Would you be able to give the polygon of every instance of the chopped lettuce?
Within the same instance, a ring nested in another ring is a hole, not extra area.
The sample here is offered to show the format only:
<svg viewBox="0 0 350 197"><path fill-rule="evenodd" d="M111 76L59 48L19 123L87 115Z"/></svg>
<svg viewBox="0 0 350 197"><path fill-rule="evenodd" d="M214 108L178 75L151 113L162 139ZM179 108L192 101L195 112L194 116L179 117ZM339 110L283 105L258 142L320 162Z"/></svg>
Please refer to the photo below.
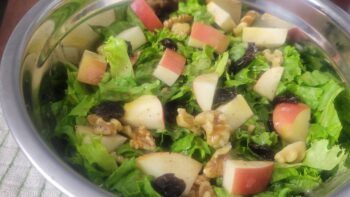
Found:
<svg viewBox="0 0 350 197"><path fill-rule="evenodd" d="M340 145L335 145L330 148L329 147L329 141L324 139L312 143L310 148L307 150L305 160L304 158L303 164L307 166L323 170L331 170L334 168L345 159L346 159L346 155L345 150L344 150L338 146Z"/></svg>
<svg viewBox="0 0 350 197"><path fill-rule="evenodd" d="M206 8L205 1L203 0L189 0L185 1L180 1L179 4L179 8L176 14L186 14L191 15L194 17L194 21L203 22L203 23L212 24L214 21L213 17L208 13Z"/></svg>
<svg viewBox="0 0 350 197"><path fill-rule="evenodd" d="M302 69L302 63L299 52L298 53L297 49L291 46L285 46L283 50L283 65L281 65L285 68L284 73L282 77L282 81L289 82L293 81L296 77L301 75Z"/></svg>
<svg viewBox="0 0 350 197"><path fill-rule="evenodd" d="M104 57L105 57L110 66L110 72L113 78L114 77L132 77L134 74L131 62L130 61L128 54L127 44L126 43L123 39L114 37L110 37L101 47L101 52Z"/></svg>
<svg viewBox="0 0 350 197"><path fill-rule="evenodd" d="M215 69L215 73L219 76L224 75L222 74L226 71L227 63L228 65L229 56L228 52L226 52L222 54L219 58L215 64L213 68Z"/></svg>
<svg viewBox="0 0 350 197"><path fill-rule="evenodd" d="M147 176L143 175L140 169L137 168L135 159L131 159L123 162L120 167L117 168L107 179L103 185L106 189L126 197L134 197L138 196L149 197L161 197L161 195L156 192L153 188L151 184L151 178Z"/></svg>

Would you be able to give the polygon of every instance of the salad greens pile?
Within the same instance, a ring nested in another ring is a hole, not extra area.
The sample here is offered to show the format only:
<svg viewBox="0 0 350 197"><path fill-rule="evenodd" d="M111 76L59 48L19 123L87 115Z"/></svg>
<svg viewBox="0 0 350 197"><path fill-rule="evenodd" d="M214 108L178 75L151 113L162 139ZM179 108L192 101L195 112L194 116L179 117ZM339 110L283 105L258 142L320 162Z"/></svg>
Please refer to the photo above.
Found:
<svg viewBox="0 0 350 197"><path fill-rule="evenodd" d="M109 26L92 26L91 28L100 35L103 44L96 50L108 63L108 68L97 86L82 83L77 78L79 67L66 62L55 65L54 69L61 70L53 80L65 79L64 96L57 101L50 102L45 113L54 117L55 127L51 137L64 158L76 169L98 185L114 193L124 196L146 196L153 197L162 196L152 185L155 178L144 173L136 164L136 158L150 151L134 148L128 141L117 147L113 152L109 152L103 144L100 136L96 135L83 136L76 132L76 125L89 125L87 117L95 107L106 101L118 102L122 105L138 98L143 95L154 95L158 97L164 108L166 123L163 129L150 130L155 142L155 152L174 152L186 155L205 165L216 151L206 140L205 136L196 135L187 128L176 125L177 108L185 108L189 114L198 114L202 111L195 98L192 88L193 79L202 74L215 73L220 76L218 87L223 88L234 89L236 93L243 95L255 115L230 135L232 149L230 153L231 158L249 161L259 161L274 160L274 155L287 145L271 127L271 115L275 106L273 102L253 91L254 86L262 74L270 69L270 64L260 48L248 63L240 70L232 72L232 65L246 57L250 45L231 33L225 33L229 40L229 48L223 53L217 54L214 48L206 45L202 48L195 48L188 45L189 35L177 35L167 28L163 28L149 31L129 6L115 8L116 21ZM284 71L276 92L276 97L285 97L291 95L311 108L310 128L306 139L306 153L302 162L291 164L283 164L275 162L272 176L266 191L254 195L262 197L273 196L303 196L345 170L349 166L350 130L350 113L348 109L350 105L350 91L332 69L332 65L322 53L310 45L289 43L278 48L282 53ZM169 39L176 43L178 53L186 59L186 65L182 74L171 87L152 75L167 48L161 43L165 39ZM199 0L179 1L178 9L168 17L187 14L193 17L193 22L200 22L214 26L214 17L209 14L203 1ZM137 49L133 49L132 54L138 56L135 62L131 63L129 44L124 39L116 37L120 32L135 26L141 27L146 37L147 42ZM210 181L215 195L219 197L232 196L223 188L221 176Z"/></svg>

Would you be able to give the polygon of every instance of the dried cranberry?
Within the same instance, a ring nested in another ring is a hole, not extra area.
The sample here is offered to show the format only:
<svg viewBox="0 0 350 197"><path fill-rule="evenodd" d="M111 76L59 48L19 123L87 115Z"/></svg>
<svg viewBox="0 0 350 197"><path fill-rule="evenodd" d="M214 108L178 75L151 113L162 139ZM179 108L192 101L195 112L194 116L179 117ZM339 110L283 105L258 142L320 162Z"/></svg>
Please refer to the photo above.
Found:
<svg viewBox="0 0 350 197"><path fill-rule="evenodd" d="M165 197L179 197L184 191L186 187L186 186L185 182L181 179L177 178L174 174L170 173L166 174L165 174L155 179L152 184L153 188L160 194Z"/></svg>
<svg viewBox="0 0 350 197"><path fill-rule="evenodd" d="M298 98L294 95L290 94L285 94L287 95L279 96L275 97L275 98L272 102L273 106L275 106L281 103L292 103L296 104L300 102Z"/></svg>
<svg viewBox="0 0 350 197"><path fill-rule="evenodd" d="M234 74L238 73L241 70L250 64L254 59L256 55L257 51L258 51L256 46L255 43L248 43L248 46L244 55L238 60L232 64L231 65L229 69L230 72Z"/></svg>
<svg viewBox="0 0 350 197"><path fill-rule="evenodd" d="M177 46L176 42L169 38L166 38L160 41L160 43L166 48L167 48L171 49L175 51L177 50Z"/></svg>
<svg viewBox="0 0 350 197"><path fill-rule="evenodd" d="M105 101L96 106L91 110L91 113L93 113L101 117L106 121L109 121L114 118L115 119L121 119L124 114L124 110L122 106L119 102L107 101Z"/></svg>
<svg viewBox="0 0 350 197"><path fill-rule="evenodd" d="M270 147L266 146L253 143L250 143L249 146L250 149L255 153L264 159L269 160L274 160L274 152Z"/></svg>
<svg viewBox="0 0 350 197"><path fill-rule="evenodd" d="M214 99L213 103L214 107L216 107L222 104L226 103L231 100L235 98L237 95L236 89L232 87L224 87L222 88L217 88Z"/></svg>

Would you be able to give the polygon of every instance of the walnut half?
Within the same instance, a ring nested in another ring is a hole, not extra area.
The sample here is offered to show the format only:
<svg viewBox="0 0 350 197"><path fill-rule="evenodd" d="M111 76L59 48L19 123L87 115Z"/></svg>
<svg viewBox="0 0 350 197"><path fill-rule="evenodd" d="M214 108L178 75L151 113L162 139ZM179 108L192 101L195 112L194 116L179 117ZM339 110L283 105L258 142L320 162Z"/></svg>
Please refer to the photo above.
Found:
<svg viewBox="0 0 350 197"><path fill-rule="evenodd" d="M195 117L195 124L200 126L205 130L208 144L216 149L220 148L226 145L229 141L230 136L231 132L231 128L227 121L225 116L223 113L216 111L206 111L199 114Z"/></svg>
<svg viewBox="0 0 350 197"><path fill-rule="evenodd" d="M275 160L280 163L297 163L301 162L304 158L306 153L306 146L305 142L301 141L299 141L288 145L285 147L275 155Z"/></svg>
<svg viewBox="0 0 350 197"><path fill-rule="evenodd" d="M203 170L204 175L209 178L214 178L219 177L223 175L223 164L225 159L227 158L230 151L232 147L230 143L224 146L224 147L217 150L216 151L206 165Z"/></svg>
<svg viewBox="0 0 350 197"><path fill-rule="evenodd" d="M195 125L195 118L191 114L187 113L186 109L182 108L178 108L177 110L178 114L176 118L177 125L181 127L186 128L190 130L196 135L200 135L201 133L200 129L199 127Z"/></svg>
<svg viewBox="0 0 350 197"><path fill-rule="evenodd" d="M151 132L144 127L138 127L137 129L133 131L131 135L130 146L135 149L140 149L152 151L156 149L155 141L152 135L151 136Z"/></svg>
<svg viewBox="0 0 350 197"><path fill-rule="evenodd" d="M216 197L216 196L209 181L205 176L201 175L199 175L195 181L192 187L188 196L191 197Z"/></svg>
<svg viewBox="0 0 350 197"><path fill-rule="evenodd" d="M106 121L101 117L95 114L89 114L87 118L88 122L92 125L94 129L94 133L98 135L113 135L122 130L123 128L122 124L116 119L112 119L108 122Z"/></svg>

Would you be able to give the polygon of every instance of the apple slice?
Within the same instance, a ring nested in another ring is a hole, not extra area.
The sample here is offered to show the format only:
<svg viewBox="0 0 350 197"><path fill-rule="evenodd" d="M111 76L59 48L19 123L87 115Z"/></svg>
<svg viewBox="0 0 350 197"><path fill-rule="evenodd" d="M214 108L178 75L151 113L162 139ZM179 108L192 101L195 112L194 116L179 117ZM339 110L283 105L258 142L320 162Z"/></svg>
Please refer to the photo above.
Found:
<svg viewBox="0 0 350 197"><path fill-rule="evenodd" d="M159 79L165 83L169 86L173 85L178 78L182 73L183 72L186 61L186 59L181 55L170 49L166 49L158 65L153 74L155 77Z"/></svg>
<svg viewBox="0 0 350 197"><path fill-rule="evenodd" d="M250 43L254 43L259 47L274 48L282 46L285 42L287 37L288 31L288 29L284 28L273 28L253 27L245 27L243 30L242 37L242 41Z"/></svg>
<svg viewBox="0 0 350 197"><path fill-rule="evenodd" d="M130 28L123 31L116 36L119 38L121 38L125 40L130 42L131 45L133 50L134 50L140 47L147 42L146 38L143 31L139 26L135 26L135 27Z"/></svg>
<svg viewBox="0 0 350 197"><path fill-rule="evenodd" d="M284 68L285 67L274 67L272 68L271 68L262 74L262 75L258 80L253 89L256 92L262 96L267 97L271 102L275 96L276 91L279 83L283 74Z"/></svg>
<svg viewBox="0 0 350 197"><path fill-rule="evenodd" d="M215 2L209 2L207 5L207 10L214 18L216 24L225 31L227 32L232 30L236 25L232 18L231 19L231 15L227 12Z"/></svg>
<svg viewBox="0 0 350 197"><path fill-rule="evenodd" d="M238 128L245 122L254 115L250 107L242 95L239 94L229 102L218 107L217 110L218 111L222 112L226 117L233 131L234 130Z"/></svg>
<svg viewBox="0 0 350 197"><path fill-rule="evenodd" d="M270 181L273 172L274 166L274 162L264 161L253 161L231 160L225 160L224 164L223 187L231 194L238 195L250 195L258 193L265 191Z"/></svg>
<svg viewBox="0 0 350 197"><path fill-rule="evenodd" d="M285 28L290 29L294 27L294 25L284 20L269 13L264 13L261 17L260 16L254 24L254 26L259 27L264 27L281 28Z"/></svg>
<svg viewBox="0 0 350 197"><path fill-rule="evenodd" d="M290 143L298 141L305 141L308 134L309 124L311 114L311 110L307 105L300 103L279 103L275 108L273 112L273 124L276 131L280 136L285 141Z"/></svg>
<svg viewBox="0 0 350 197"><path fill-rule="evenodd" d="M143 95L135 100L124 105L124 109L125 113L123 119L126 123L134 127L137 127L144 126L149 129L161 129L165 128L163 113L163 109L162 105L160 101L156 96L152 95Z"/></svg>
<svg viewBox="0 0 350 197"><path fill-rule="evenodd" d="M127 140L127 138L118 134L110 136L102 136L94 134L93 128L92 128L88 126L77 125L75 130L78 135L83 136L83 143L90 143L91 141L91 137L97 137L101 139L102 146L103 145L104 145L108 152L112 152L116 150L120 145L124 144Z"/></svg>
<svg viewBox="0 0 350 197"><path fill-rule="evenodd" d="M194 22L192 26L191 33L188 44L193 47L200 48L205 47L203 46L208 45L212 47L219 53L223 53L227 48L229 44L229 38L215 28L205 24L197 22Z"/></svg>
<svg viewBox="0 0 350 197"><path fill-rule="evenodd" d="M79 69L77 79L80 82L92 85L98 85L98 84L103 77L106 71L107 67L107 63L103 56L97 54L87 50L85 50L82 57L81 61L79 65Z"/></svg>
<svg viewBox="0 0 350 197"><path fill-rule="evenodd" d="M196 77L193 81L193 92L195 97L198 104L202 110L203 111L207 111L212 109L212 106L215 94L218 81L219 77L218 74L214 73L209 73L211 74L204 74Z"/></svg>
<svg viewBox="0 0 350 197"><path fill-rule="evenodd" d="M172 173L178 178L182 179L186 183L186 188L182 195L187 195L189 192L200 171L202 167L202 164L195 160L187 156L178 153L160 152L155 152L157 153L152 153L141 156L136 159L137 164L140 169L145 173L152 176L157 177L161 176L168 173Z"/></svg>
<svg viewBox="0 0 350 197"><path fill-rule="evenodd" d="M143 23L148 30L153 31L156 29L159 29L163 27L162 23L158 17L155 13L153 9L149 6L145 0L134 0L131 5L132 10L133 10L138 17Z"/></svg>
<svg viewBox="0 0 350 197"><path fill-rule="evenodd" d="M235 23L236 24L238 24L240 21L241 17L242 5L242 1L240 0L212 0L209 2L214 2L219 6L224 9L227 13L229 13L231 17Z"/></svg>

